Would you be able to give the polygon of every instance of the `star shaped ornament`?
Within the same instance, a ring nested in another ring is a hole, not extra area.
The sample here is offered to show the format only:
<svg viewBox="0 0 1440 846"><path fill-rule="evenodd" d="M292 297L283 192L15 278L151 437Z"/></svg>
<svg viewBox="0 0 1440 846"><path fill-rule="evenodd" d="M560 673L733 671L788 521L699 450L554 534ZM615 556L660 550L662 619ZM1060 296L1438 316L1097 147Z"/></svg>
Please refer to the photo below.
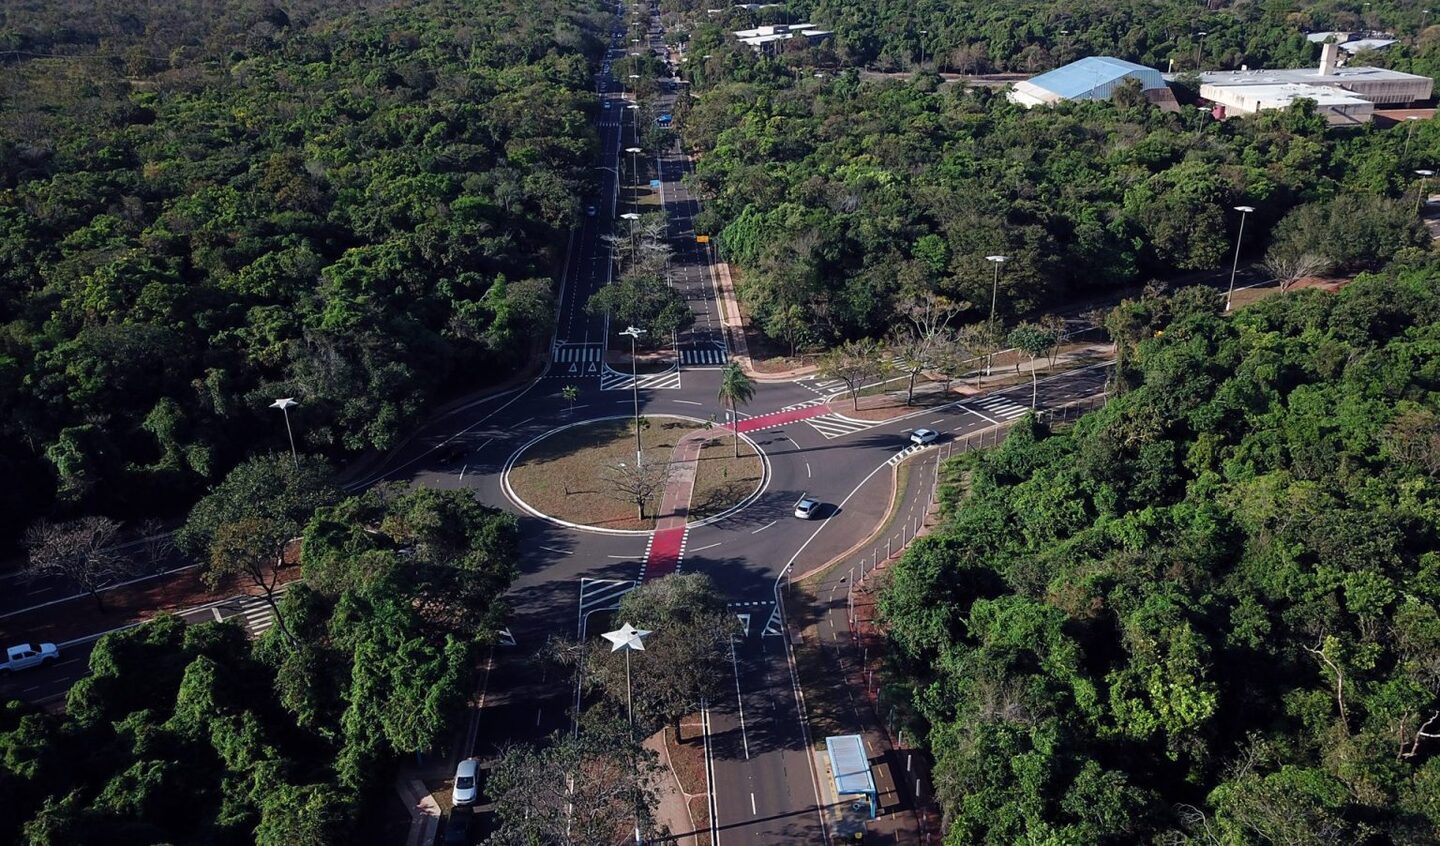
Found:
<svg viewBox="0 0 1440 846"><path fill-rule="evenodd" d="M643 638L651 634L651 631L637 629L627 622L619 630L603 633L603 637L612 643L612 652L617 651L623 648L628 648L640 651L644 651Z"/></svg>

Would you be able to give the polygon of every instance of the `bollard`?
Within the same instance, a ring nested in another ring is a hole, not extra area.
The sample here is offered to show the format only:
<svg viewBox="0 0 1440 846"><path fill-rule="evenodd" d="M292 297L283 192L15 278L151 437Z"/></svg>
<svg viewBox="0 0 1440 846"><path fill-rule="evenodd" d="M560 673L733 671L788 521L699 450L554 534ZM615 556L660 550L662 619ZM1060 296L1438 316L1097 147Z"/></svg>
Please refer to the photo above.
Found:
<svg viewBox="0 0 1440 846"><path fill-rule="evenodd" d="M906 760L906 772L908 773L912 771L912 757L911 753L907 753Z"/></svg>

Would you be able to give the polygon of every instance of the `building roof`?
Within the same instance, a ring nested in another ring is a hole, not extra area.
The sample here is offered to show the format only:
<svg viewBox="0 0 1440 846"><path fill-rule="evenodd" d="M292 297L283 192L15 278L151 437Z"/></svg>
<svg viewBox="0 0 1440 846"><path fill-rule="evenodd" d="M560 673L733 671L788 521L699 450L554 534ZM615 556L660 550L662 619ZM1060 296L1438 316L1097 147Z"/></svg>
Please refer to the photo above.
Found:
<svg viewBox="0 0 1440 846"><path fill-rule="evenodd" d="M1112 57L1090 56L1027 80L1030 85L1066 99L1078 98L1093 90L1127 77L1136 77L1140 82L1143 90L1149 90L1166 87L1160 72L1152 68Z"/></svg>
<svg viewBox="0 0 1440 846"><path fill-rule="evenodd" d="M1300 99L1309 99L1315 101L1318 106L1324 107L1369 105L1370 101L1337 88L1320 85L1311 85L1296 83L1282 83L1263 85L1248 85L1239 87L1246 99L1264 102L1265 108L1283 108Z"/></svg>
<svg viewBox="0 0 1440 846"><path fill-rule="evenodd" d="M1345 31L1322 31L1307 34L1306 37L1309 42L1314 43L1322 43L1332 39L1337 43L1343 43L1350 40L1352 33Z"/></svg>
<svg viewBox="0 0 1440 846"><path fill-rule="evenodd" d="M845 735L827 737L826 742L832 773L835 779L837 795L873 794L877 792L861 735Z"/></svg>
<svg viewBox="0 0 1440 846"><path fill-rule="evenodd" d="M1376 50L1385 49L1396 43L1396 39L1378 38L1367 38L1340 43L1340 49L1348 53L1353 54L1365 49Z"/></svg>
<svg viewBox="0 0 1440 846"><path fill-rule="evenodd" d="M1383 68L1356 66L1336 68L1331 75L1321 76L1316 68L1225 71L1206 71L1199 74L1201 84L1246 85L1268 85L1292 83L1333 86L1355 83L1391 81L1411 81L1429 78Z"/></svg>

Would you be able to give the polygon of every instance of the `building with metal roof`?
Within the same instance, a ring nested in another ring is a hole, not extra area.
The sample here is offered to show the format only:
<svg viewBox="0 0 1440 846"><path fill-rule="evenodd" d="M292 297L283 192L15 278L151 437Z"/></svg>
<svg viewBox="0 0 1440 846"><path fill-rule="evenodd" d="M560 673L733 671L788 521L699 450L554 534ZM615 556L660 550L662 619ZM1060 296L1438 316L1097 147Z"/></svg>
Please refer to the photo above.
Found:
<svg viewBox="0 0 1440 846"><path fill-rule="evenodd" d="M1433 93L1433 78L1383 68L1339 66L1341 46L1332 42L1324 43L1320 64L1315 68L1268 70L1208 71L1200 74L1200 97L1225 107L1227 113L1247 114L1270 109L1282 109L1299 99L1310 99L1332 125L1350 125L1370 122L1374 106L1405 105L1429 99ZM1367 109L1359 100L1370 103Z"/></svg>
<svg viewBox="0 0 1440 846"><path fill-rule="evenodd" d="M803 38L812 43L832 35L832 31L824 30L809 23L767 25L745 30L734 31L734 35L741 41L757 51L761 51L772 48L776 44L796 38Z"/></svg>
<svg viewBox="0 0 1440 846"><path fill-rule="evenodd" d="M1164 79L1158 70L1114 57L1090 56L1014 85L1007 95L1012 102L1028 107L1047 105L1074 100L1108 100L1117 88L1128 80L1136 80L1148 99L1174 102Z"/></svg>

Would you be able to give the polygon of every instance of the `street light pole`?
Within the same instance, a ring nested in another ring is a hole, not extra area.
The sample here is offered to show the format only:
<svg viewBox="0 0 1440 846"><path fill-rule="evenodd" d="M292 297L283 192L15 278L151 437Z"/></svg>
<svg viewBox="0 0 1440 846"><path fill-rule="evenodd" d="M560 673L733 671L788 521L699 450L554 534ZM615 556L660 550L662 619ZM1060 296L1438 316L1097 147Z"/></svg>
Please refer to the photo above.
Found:
<svg viewBox="0 0 1440 846"><path fill-rule="evenodd" d="M293 398L288 397L278 399L273 402L270 407L280 409L284 417L291 450L294 467L298 470L298 455L293 436L293 431L288 416L288 408L299 403Z"/></svg>
<svg viewBox="0 0 1440 846"><path fill-rule="evenodd" d="M646 330L631 326L619 334L630 337L632 344L632 395L634 406L634 415L637 468L641 461L642 452L640 432L640 419L638 411L638 375L636 359L636 342L639 337L644 334Z"/></svg>
<svg viewBox="0 0 1440 846"><path fill-rule="evenodd" d="M638 154L644 151L638 145L626 148L625 152L630 153L632 157L632 177L634 188L634 193L632 193L632 208L638 208L639 177L638 170Z"/></svg>
<svg viewBox="0 0 1440 846"><path fill-rule="evenodd" d="M1417 198L1416 210L1419 215L1427 199L1426 193L1427 181L1429 177L1435 174L1435 170L1425 169L1418 169L1414 172L1421 177L1420 189Z"/></svg>
<svg viewBox="0 0 1440 846"><path fill-rule="evenodd" d="M626 659L627 704L631 746L634 744L633 695L630 668L630 652L635 651L644 651L643 638L649 635L650 631L635 629L628 621L618 630L604 633L603 637L612 643L612 653L624 648ZM632 772L637 781L635 794L636 798L634 836L636 846L641 844L639 795L638 788L638 769L632 757Z"/></svg>
<svg viewBox="0 0 1440 846"><path fill-rule="evenodd" d="M986 256L986 260L994 264L995 268L992 285L992 300L989 321L989 325L992 331L994 330L997 310L998 290L998 283L1001 267L1008 259L1007 255L996 255ZM986 377L990 376L992 371L994 346L990 346L991 354L987 356Z"/></svg>
<svg viewBox="0 0 1440 846"><path fill-rule="evenodd" d="M1245 206L1237 206L1233 208L1241 212L1242 216L1238 232L1232 265L1232 271L1227 292L1225 311L1231 310L1234 289L1238 267L1238 262L1246 217L1250 213L1255 211L1255 207Z"/></svg>

